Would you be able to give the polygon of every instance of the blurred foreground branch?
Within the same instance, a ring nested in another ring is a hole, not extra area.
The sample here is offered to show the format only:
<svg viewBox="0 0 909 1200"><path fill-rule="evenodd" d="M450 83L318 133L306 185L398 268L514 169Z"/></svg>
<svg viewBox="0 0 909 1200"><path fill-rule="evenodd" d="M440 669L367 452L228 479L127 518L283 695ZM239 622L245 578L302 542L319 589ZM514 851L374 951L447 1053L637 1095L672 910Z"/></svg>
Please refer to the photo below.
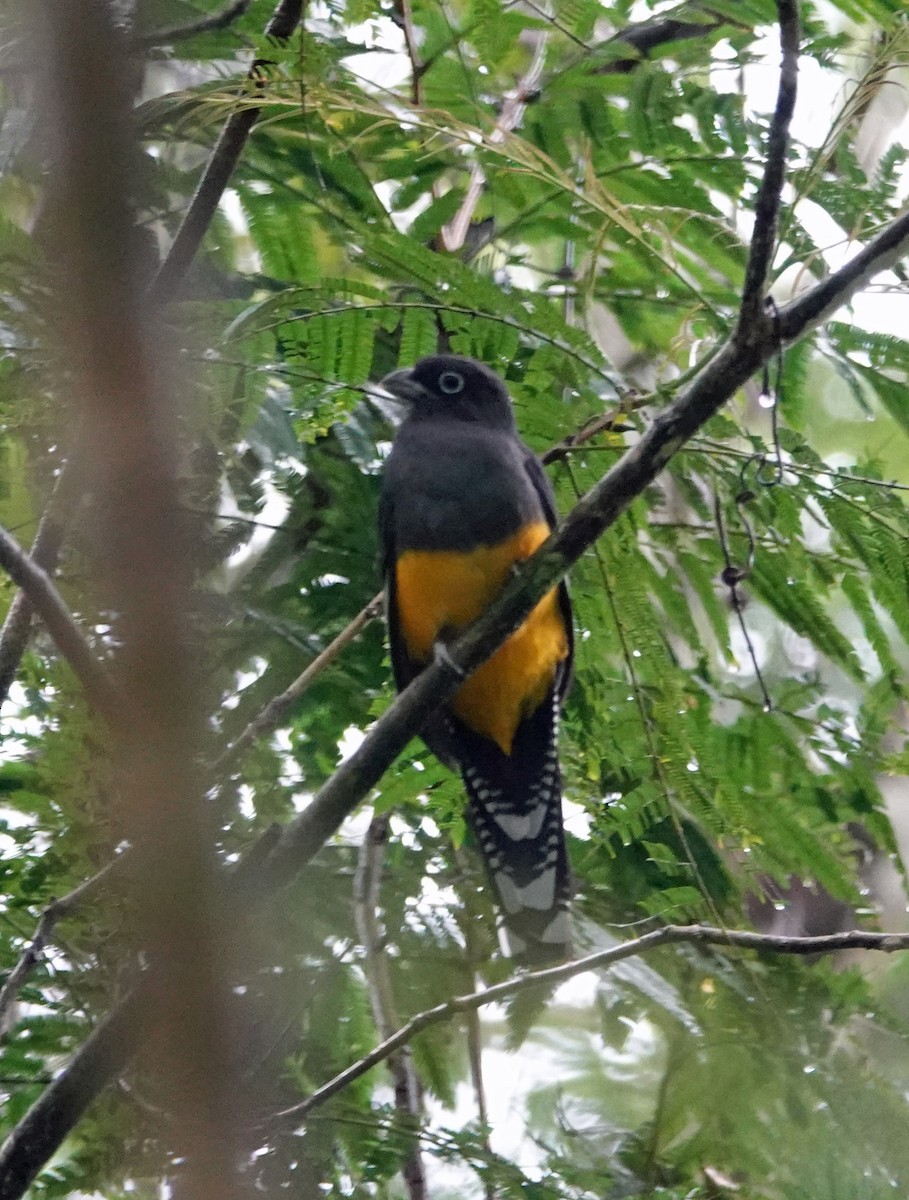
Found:
<svg viewBox="0 0 909 1200"><path fill-rule="evenodd" d="M235 936L220 896L217 904L216 820L204 798L199 764L203 729L189 601L196 555L192 528L180 508L177 384L165 339L143 289L142 257L136 225L130 50L107 0L34 6L34 37L43 64L38 103L49 163L44 228L54 286L47 301L55 368L70 397L79 438L74 458L94 503L91 535L92 586L98 609L111 615L110 664L102 672L48 577L4 535L3 559L50 627L71 663L77 663L108 723L103 746L114 775L107 819L132 849L125 874L117 876L130 950L154 964L149 986L121 1006L87 1041L116 1055L139 1007L151 1016L145 1032L154 1044L152 1068L177 1130L187 1200L229 1200L242 1194L236 1171L240 1125L226 1006ZM1 1154L0 1195L20 1195L58 1144L58 1122L71 1128L96 1085L105 1053L84 1059L52 1083L44 1095L57 1121L28 1113L10 1139L28 1144L29 1155ZM48 913L35 938L38 947L51 919Z"/></svg>

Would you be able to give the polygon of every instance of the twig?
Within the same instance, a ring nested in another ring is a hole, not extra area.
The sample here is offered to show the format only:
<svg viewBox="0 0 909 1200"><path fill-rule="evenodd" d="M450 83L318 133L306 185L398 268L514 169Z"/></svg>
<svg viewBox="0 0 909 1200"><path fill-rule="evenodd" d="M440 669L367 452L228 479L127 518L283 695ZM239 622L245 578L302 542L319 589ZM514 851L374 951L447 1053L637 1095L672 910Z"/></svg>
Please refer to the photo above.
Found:
<svg viewBox="0 0 909 1200"><path fill-rule="evenodd" d="M799 40L798 0L777 0L782 56L777 98L768 136L765 168L755 201L755 218L745 275L737 334L744 338L755 335L767 319L764 309L765 288L774 253L781 196L784 180L790 125L794 110L797 91Z"/></svg>
<svg viewBox="0 0 909 1200"><path fill-rule="evenodd" d="M429 65L421 60L418 53L410 0L394 0L393 7L396 22L402 30L404 38L406 51L411 67L411 102L416 106L422 103L422 95L421 80Z"/></svg>
<svg viewBox="0 0 909 1200"><path fill-rule="evenodd" d="M748 522L744 520L745 527L743 531L747 539L748 548L746 565L742 568L733 562L725 527L719 493L714 494L714 514L716 529L724 562L724 566L721 576L722 581L729 590L730 602L738 621L739 627L745 643L762 697L764 713L773 710L773 702L762 674L755 650L745 618L743 601L738 589L739 584L749 575L753 564L755 549L754 535Z"/></svg>
<svg viewBox="0 0 909 1200"><path fill-rule="evenodd" d="M121 710L119 698L105 669L97 658L49 575L33 559L28 556L9 533L0 526L0 565L22 591L33 609L45 623L59 651L69 664L80 681L90 703L110 721L114 721Z"/></svg>
<svg viewBox="0 0 909 1200"><path fill-rule="evenodd" d="M31 940L25 948L0 990L0 1036L8 1026L9 1013L26 979L38 961L50 939L51 934L57 922L69 915L83 902L86 896L92 893L103 883L122 860L122 856L105 865L102 869L70 891L67 895L52 901L44 908Z"/></svg>
<svg viewBox="0 0 909 1200"><path fill-rule="evenodd" d="M491 655L586 548L611 525L693 435L778 348L771 328L764 341L742 343L734 337L723 343L642 436L574 509L561 529L524 566L482 618L448 649L456 671L442 661L431 664L384 713L357 751L344 762L301 815L283 830L261 871L252 872L247 898L258 902L292 878L328 840L435 709L461 684L460 670L474 669L483 654ZM32 1178L71 1130L81 1112L122 1067L142 1033L136 1028L115 1055L106 1045L102 1054L89 1038L54 1082L60 1087L68 1086L71 1072L80 1107L76 1116L60 1110L53 1093L43 1093L0 1151L0 1200L16 1200L23 1192L4 1188L5 1177ZM789 343L820 323L828 313L849 301L862 284L909 252L909 212L880 233L857 257L780 311L780 334ZM32 1142L29 1131L41 1129L41 1140Z"/></svg>
<svg viewBox="0 0 909 1200"><path fill-rule="evenodd" d="M909 933L880 933L857 931L812 937L788 937L698 925L687 926L669 925L622 944L563 965L518 976L484 990L458 997L415 1015L397 1032L301 1102L272 1116L269 1120L282 1122L298 1120L330 1099L399 1049L424 1029L461 1013L470 1012L540 985L551 987L586 971L607 968L618 962L648 953L662 946L680 943L736 947L780 954L801 955L827 954L850 949L866 949L890 953L909 949Z"/></svg>
<svg viewBox="0 0 909 1200"><path fill-rule="evenodd" d="M55 922L48 907L42 914L31 940L21 954L0 990L0 1038L5 1034L9 1026L10 1012L18 997L20 991L32 969L37 963L45 947L54 923Z"/></svg>
<svg viewBox="0 0 909 1200"><path fill-rule="evenodd" d="M225 123L169 250L150 287L151 300L164 304L172 300L200 246L261 109L257 107L244 107L231 114Z"/></svg>
<svg viewBox="0 0 909 1200"><path fill-rule="evenodd" d="M63 542L65 518L78 501L78 490L73 481L74 470L71 461L63 464L51 497L40 520L30 553L31 561L51 576L56 568ZM28 644L34 607L26 592L20 589L14 597L0 632L0 707L5 702Z"/></svg>
<svg viewBox="0 0 909 1200"><path fill-rule="evenodd" d="M249 9L252 0L235 0L219 11L185 24L154 30L131 37L132 44L140 48L149 48L159 45L188 39L201 33L213 31L228 27Z"/></svg>
<svg viewBox="0 0 909 1200"><path fill-rule="evenodd" d="M540 456L542 464L548 465L566 458L570 453L600 434L616 430L624 417L629 413L644 406L651 401L651 397L636 397L623 400L620 405L607 413L590 421L578 431L567 436Z"/></svg>
<svg viewBox="0 0 909 1200"><path fill-rule="evenodd" d="M387 813L374 814L361 844L354 884L354 914L358 935L365 951L365 974L372 1012L380 1037L387 1040L400 1026L387 959L384 951L378 913L382 872L388 835L389 818ZM388 1058L394 1086L395 1106L405 1126L417 1131L423 1111L420 1090L409 1047L403 1047ZM415 1137L402 1167L402 1174L410 1200L427 1200L426 1179L419 1145Z"/></svg>
<svg viewBox="0 0 909 1200"><path fill-rule="evenodd" d="M260 106L245 106L232 113L227 119L168 252L151 285L149 293L153 302L164 304L172 300L203 240L226 187L261 111ZM281 0L266 27L266 35L282 40L289 38L299 22L302 10L302 0ZM258 64L254 64L249 76L252 83L259 84Z"/></svg>
<svg viewBox="0 0 909 1200"><path fill-rule="evenodd" d="M488 1131L488 1112L486 1100L482 1060L482 1030L477 1011L466 1013L466 1040L470 1074L477 1108L477 1119L482 1130L482 1147L487 1154L491 1154L491 1146ZM496 1200L496 1193L491 1177L484 1181L484 1200Z"/></svg>
<svg viewBox="0 0 909 1200"><path fill-rule="evenodd" d="M650 20L627 26L595 49L617 45L627 46L636 52L634 57L617 58L595 69L595 74L626 74L636 69L652 50L671 43L700 37L731 23L728 19L709 16L702 21L685 21L673 18Z"/></svg>
<svg viewBox="0 0 909 1200"><path fill-rule="evenodd" d="M466 1044L469 1067L484 1151L491 1154L487 1105L482 1063L483 1045L482 1030L478 1012L474 1011L466 1014L465 1024ZM461 924L465 945L465 965L470 991L477 990L477 927L473 918L472 903L466 903L464 913L464 919ZM469 879L470 871L461 847L453 846L454 860L465 879ZM496 1190L491 1178L484 1180L484 1200L496 1200Z"/></svg>
<svg viewBox="0 0 909 1200"><path fill-rule="evenodd" d="M221 773L231 766L248 748L254 741L277 730L286 715L315 680L381 611L383 593L378 593L313 660L285 691L272 699L266 706L243 730L235 740L214 763L212 769L216 773Z"/></svg>
<svg viewBox="0 0 909 1200"><path fill-rule="evenodd" d="M537 93L542 76L546 51L546 31L539 31L536 37L534 51L530 65L512 93L506 97L488 140L491 145L503 144L507 135L520 125L529 100ZM462 249L477 206L482 195L486 180L482 166L476 159L472 165L467 189L461 205L452 220L440 230L442 245L446 251L453 252Z"/></svg>

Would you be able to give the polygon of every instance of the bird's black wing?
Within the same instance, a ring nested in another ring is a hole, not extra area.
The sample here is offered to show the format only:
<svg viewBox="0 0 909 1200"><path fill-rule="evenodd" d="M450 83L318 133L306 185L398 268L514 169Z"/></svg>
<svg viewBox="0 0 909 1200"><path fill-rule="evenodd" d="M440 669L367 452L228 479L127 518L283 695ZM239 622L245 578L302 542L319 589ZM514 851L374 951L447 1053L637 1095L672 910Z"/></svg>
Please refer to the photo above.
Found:
<svg viewBox="0 0 909 1200"><path fill-rule="evenodd" d="M419 673L420 667L407 653L400 627L396 590L394 519L393 501L387 491L383 491L379 501L378 523L380 543L380 563L385 589L385 605L393 672L397 689L402 690Z"/></svg>
<svg viewBox="0 0 909 1200"><path fill-rule="evenodd" d="M557 682L556 693L560 704L564 701L571 684L573 672L574 644L572 607L567 584L563 579L558 588L558 598L560 610L565 627L568 646L568 653L561 667ZM525 460L525 469L535 489L550 529L554 530L558 523L553 489L540 460L533 452L528 451Z"/></svg>
<svg viewBox="0 0 909 1200"><path fill-rule="evenodd" d="M386 623L389 635L389 646L395 683L398 691L403 690L419 673L425 664L419 663L408 654L400 626L398 607L395 563L397 558L394 531L394 513L393 500L387 491L383 491L379 504L378 523L380 543L380 561L385 590ZM452 742L451 722L444 711L438 710L424 724L420 736L437 758L452 770L458 770L456 754Z"/></svg>

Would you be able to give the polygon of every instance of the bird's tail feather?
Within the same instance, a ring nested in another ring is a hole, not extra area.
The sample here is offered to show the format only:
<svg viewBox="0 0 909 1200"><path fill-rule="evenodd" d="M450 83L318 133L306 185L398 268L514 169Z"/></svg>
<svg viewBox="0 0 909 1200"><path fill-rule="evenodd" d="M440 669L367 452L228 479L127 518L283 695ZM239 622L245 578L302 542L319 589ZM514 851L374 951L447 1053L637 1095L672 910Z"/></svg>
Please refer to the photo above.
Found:
<svg viewBox="0 0 909 1200"><path fill-rule="evenodd" d="M537 965L563 960L571 955L569 912L571 885L561 811L561 784L556 743L557 717L555 697L551 705L541 706L545 718L522 730L520 752L507 756L485 739L475 739L469 755L462 756L462 771L468 796L468 821L476 837L499 909L502 939L507 953L521 963Z"/></svg>

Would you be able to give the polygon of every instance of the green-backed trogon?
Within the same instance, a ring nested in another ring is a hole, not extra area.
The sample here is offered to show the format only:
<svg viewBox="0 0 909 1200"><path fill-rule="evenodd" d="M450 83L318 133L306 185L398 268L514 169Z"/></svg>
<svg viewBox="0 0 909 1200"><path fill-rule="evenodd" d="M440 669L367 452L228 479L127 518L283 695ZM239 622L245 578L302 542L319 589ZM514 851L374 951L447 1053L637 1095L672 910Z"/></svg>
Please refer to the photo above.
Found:
<svg viewBox="0 0 909 1200"><path fill-rule="evenodd" d="M438 354L388 376L382 386L408 407L386 465L379 517L392 662L397 686L402 689L431 659L437 645L477 618L499 592L517 563L529 557L547 537L557 521L552 491L539 460L518 437L510 398L501 380L484 365L463 357ZM459 688L444 713L424 730L424 738L438 756L461 769L468 796L468 822L478 842L497 901L506 950L519 961L539 963L568 957L570 880L562 822L557 737L559 713L570 679L572 652L571 609L564 583L547 595L510 639Z"/></svg>

